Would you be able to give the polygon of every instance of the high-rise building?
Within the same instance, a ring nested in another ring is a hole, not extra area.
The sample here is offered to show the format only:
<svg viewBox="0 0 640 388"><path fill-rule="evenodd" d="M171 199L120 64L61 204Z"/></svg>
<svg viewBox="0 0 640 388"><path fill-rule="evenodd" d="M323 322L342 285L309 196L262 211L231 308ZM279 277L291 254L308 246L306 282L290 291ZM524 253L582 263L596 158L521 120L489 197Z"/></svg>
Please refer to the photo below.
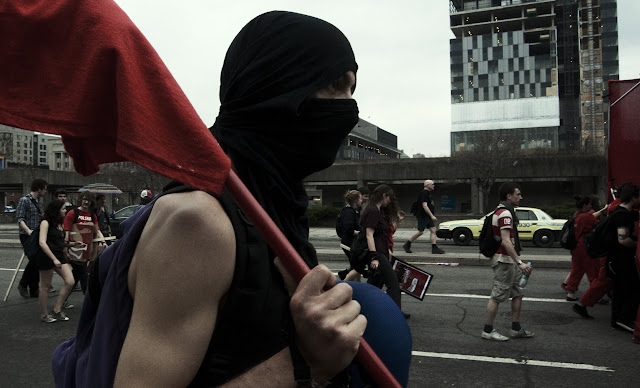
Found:
<svg viewBox="0 0 640 388"><path fill-rule="evenodd" d="M502 136L513 136L522 148L589 149L603 150L608 123L607 80L618 78L617 0L450 0L450 27L455 36L450 43L452 124L451 153L472 149L474 142L483 131L499 131Z"/></svg>
<svg viewBox="0 0 640 388"><path fill-rule="evenodd" d="M48 168L52 170L65 171L74 171L72 161L65 150L60 136L29 131L0 124L0 168L32 166L39 168Z"/></svg>
<svg viewBox="0 0 640 388"><path fill-rule="evenodd" d="M395 159L409 157L397 148L397 136L363 119L360 119L356 125L345 139L336 156L336 160L352 160L375 159Z"/></svg>

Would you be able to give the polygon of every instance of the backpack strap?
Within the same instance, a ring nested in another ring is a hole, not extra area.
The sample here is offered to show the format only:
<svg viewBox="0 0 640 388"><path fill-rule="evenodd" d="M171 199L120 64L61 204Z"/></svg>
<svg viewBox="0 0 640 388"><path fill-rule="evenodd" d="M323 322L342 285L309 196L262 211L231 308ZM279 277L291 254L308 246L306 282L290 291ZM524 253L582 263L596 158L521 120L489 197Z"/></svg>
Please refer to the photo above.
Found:
<svg viewBox="0 0 640 388"><path fill-rule="evenodd" d="M27 196L34 205L36 208L40 216L41 215L43 214L43 212L37 201L29 194Z"/></svg>

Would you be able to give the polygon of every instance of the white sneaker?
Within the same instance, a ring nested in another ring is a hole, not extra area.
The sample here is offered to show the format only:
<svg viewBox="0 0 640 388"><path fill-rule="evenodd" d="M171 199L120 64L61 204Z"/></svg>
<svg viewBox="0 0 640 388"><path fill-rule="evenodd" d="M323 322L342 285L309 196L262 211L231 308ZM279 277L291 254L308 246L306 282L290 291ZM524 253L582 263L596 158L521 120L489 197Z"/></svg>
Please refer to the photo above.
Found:
<svg viewBox="0 0 640 388"><path fill-rule="evenodd" d="M513 330L510 331L510 337L513 338L529 338L534 336L534 333L528 331L523 328L522 327L519 331Z"/></svg>
<svg viewBox="0 0 640 388"><path fill-rule="evenodd" d="M509 338L498 333L494 328L491 333L486 333L488 332L482 331L481 337L484 339L498 341L507 341Z"/></svg>

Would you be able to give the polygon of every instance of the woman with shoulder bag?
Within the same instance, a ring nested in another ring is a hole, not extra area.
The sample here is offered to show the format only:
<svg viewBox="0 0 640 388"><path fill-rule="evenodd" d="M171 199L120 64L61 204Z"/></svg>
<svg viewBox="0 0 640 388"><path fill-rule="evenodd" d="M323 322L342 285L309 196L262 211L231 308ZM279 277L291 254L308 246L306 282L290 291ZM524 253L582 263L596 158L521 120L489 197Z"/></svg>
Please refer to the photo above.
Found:
<svg viewBox="0 0 640 388"><path fill-rule="evenodd" d="M380 288L385 284L387 288L387 293L400 309L401 307L401 293L396 274L391 266L387 236L388 227L388 223L381 209L387 206L396 197L390 186L386 185L380 185L373 192L370 198L369 204L363 212L361 220L361 226L365 232L370 256L370 261L369 265L370 269L379 273L379 282L377 276L370 276L367 282ZM408 314L404 314L406 319L410 316Z"/></svg>
<svg viewBox="0 0 640 388"><path fill-rule="evenodd" d="M81 242L66 243L64 238L65 234L62 226L67 210L63 200L54 200L46 206L40 226L39 239L39 245L42 251L36 256L36 261L40 274L40 283L39 299L41 310L41 321L49 324L58 320L65 321L70 319L61 311L64 302L69 294L74 284L74 280L68 258L65 254L64 247L75 246L81 246L85 244ZM53 310L49 314L48 305L48 295L54 270L64 279L64 284L61 288Z"/></svg>

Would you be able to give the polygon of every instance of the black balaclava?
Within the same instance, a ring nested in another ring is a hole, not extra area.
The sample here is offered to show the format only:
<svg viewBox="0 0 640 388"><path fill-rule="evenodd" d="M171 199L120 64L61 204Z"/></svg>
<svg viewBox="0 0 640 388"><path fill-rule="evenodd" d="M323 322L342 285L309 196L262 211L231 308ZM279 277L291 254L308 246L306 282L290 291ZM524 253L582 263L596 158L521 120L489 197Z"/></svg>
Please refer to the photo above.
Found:
<svg viewBox="0 0 640 388"><path fill-rule="evenodd" d="M311 94L327 86L349 71L357 72L357 66L350 43L336 27L322 20L308 16L289 12L274 11L258 16L246 25L235 38L227 53L222 70L220 92L221 108L212 130L231 160L238 175L310 267L317 265L316 251L308 241L308 221L306 215L308 200L302 181L306 176L331 166L341 143L358 121L357 103L350 99L309 99Z"/></svg>

